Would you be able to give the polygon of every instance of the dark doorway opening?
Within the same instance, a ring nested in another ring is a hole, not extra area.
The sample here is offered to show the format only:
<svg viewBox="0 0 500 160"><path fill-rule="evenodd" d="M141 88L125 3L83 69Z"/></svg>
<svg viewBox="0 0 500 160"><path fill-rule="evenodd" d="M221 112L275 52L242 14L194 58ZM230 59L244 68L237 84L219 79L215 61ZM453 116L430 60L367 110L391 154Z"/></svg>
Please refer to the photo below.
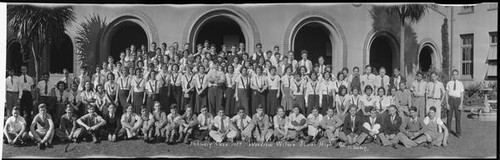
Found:
<svg viewBox="0 0 500 160"><path fill-rule="evenodd" d="M115 28L115 29L114 33L112 33L111 37L110 49L111 47L110 53L107 54L110 55L114 58L115 62L119 60L119 57L121 52L125 52L126 48L132 46L130 45L134 44L136 49L142 48L141 47L141 45L145 45L146 48L150 48L148 46L148 42L146 33L143 28L139 25L135 23L126 21L128 22L124 22ZM99 64L103 62L103 61L107 61L107 56L105 59L101 59Z"/></svg>
<svg viewBox="0 0 500 160"><path fill-rule="evenodd" d="M241 42L246 43L242 30L238 23L231 19L227 17L223 16L219 16L210 19L201 26L196 36L194 47L198 44L203 44L205 40L208 40L210 44L215 44L218 53L220 50L222 45L224 44L228 46L229 50L233 44L237 46ZM194 51L196 52L196 46Z"/></svg>
<svg viewBox="0 0 500 160"><path fill-rule="evenodd" d="M325 64L332 64L332 44L330 38L331 34L322 24L316 23L310 23L300 28L295 37L294 44L294 58L297 60L303 59L301 57L301 51L305 49L308 51L308 58L313 64L317 63L320 56L324 56Z"/></svg>
<svg viewBox="0 0 500 160"><path fill-rule="evenodd" d="M420 53L419 58L419 66L421 71L423 72L427 72L431 69L432 65L432 59L433 49L431 47L427 46L423 47Z"/></svg>
<svg viewBox="0 0 500 160"><path fill-rule="evenodd" d="M384 67L386 70L386 75L392 76L393 67L397 66L393 63L398 61L394 55L394 49L395 47L391 45L391 40L386 36L377 36L373 41L370 47L370 63L369 63L373 68L377 70L377 74L381 67Z"/></svg>
<svg viewBox="0 0 500 160"><path fill-rule="evenodd" d="M65 34L64 33L61 40L59 40L57 44L53 44L51 47L50 54L50 73L63 73L63 69L66 68L70 73L73 72L73 45L71 40L69 36Z"/></svg>
<svg viewBox="0 0 500 160"><path fill-rule="evenodd" d="M22 58L21 48L21 44L19 42L15 41L16 42L11 42L9 46L8 45L7 58L7 69L12 68L14 69L16 75L18 75L21 73L20 70L21 66L24 64Z"/></svg>

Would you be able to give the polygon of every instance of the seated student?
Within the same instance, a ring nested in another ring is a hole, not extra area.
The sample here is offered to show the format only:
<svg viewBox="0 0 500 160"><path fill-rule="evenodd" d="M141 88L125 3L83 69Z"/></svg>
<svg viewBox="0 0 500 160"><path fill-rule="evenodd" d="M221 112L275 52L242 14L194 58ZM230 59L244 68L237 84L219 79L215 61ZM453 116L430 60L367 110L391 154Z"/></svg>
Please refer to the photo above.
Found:
<svg viewBox="0 0 500 160"><path fill-rule="evenodd" d="M436 146L447 146L448 144L447 142L449 134L447 128L442 121L438 116L436 113L436 107L432 106L429 109L428 115L423 121L425 125L425 130L424 134L426 138L426 142L431 143L431 145ZM417 141L417 143L422 143L422 141Z"/></svg>
<svg viewBox="0 0 500 160"><path fill-rule="evenodd" d="M391 146L395 149L397 149L397 143L399 142L399 138L397 136L400 131L399 129L402 123L402 118L396 113L397 109L395 105L390 105L387 109L388 112L383 121L381 126L381 130L380 131L382 132L379 136L383 146Z"/></svg>
<svg viewBox="0 0 500 160"><path fill-rule="evenodd" d="M308 132L307 130L308 135L307 139L305 143L308 144L314 140L314 144L317 144L318 140L320 137L322 129L320 128L320 124L323 118L324 117L320 114L319 113L318 107L313 107L311 111L311 114L308 115L307 120Z"/></svg>
<svg viewBox="0 0 500 160"><path fill-rule="evenodd" d="M133 107L134 106L130 105L126 108L126 112L121 116L121 118L120 122L122 127L119 132L117 137L121 137L125 135L126 133L126 137L123 138L125 139L130 139L135 137L138 133L142 124L142 120L140 116L133 112Z"/></svg>
<svg viewBox="0 0 500 160"><path fill-rule="evenodd" d="M31 125L30 126L30 131L29 136L36 141L38 148L42 150L46 148L44 147L52 148L52 141L54 133L54 125L53 121L51 117L47 112L47 106L43 103L39 105L38 106L39 113L34 117ZM35 125L37 129L35 131Z"/></svg>
<svg viewBox="0 0 500 160"><path fill-rule="evenodd" d="M333 107L328 107L327 112L327 113L323 118L320 126L326 131L324 131L329 142L332 147L338 148L339 146L337 142L339 139L339 133L341 130L341 126L343 125L343 121L341 120L340 116Z"/></svg>
<svg viewBox="0 0 500 160"><path fill-rule="evenodd" d="M194 136L195 134L196 139L203 140L209 140L209 136L210 126L213 122L213 116L209 113L207 108L205 104L204 106L201 107L200 113L197 118L198 122L198 126L196 130Z"/></svg>
<svg viewBox="0 0 500 160"><path fill-rule="evenodd" d="M12 112L12 116L7 119L5 123L5 126L3 131L5 138L4 137L4 142L8 142L8 144L12 145L25 144L25 140L29 137L26 131L26 126L27 124L25 120L21 115L20 117L20 108L17 106L13 108Z"/></svg>
<svg viewBox="0 0 500 160"><path fill-rule="evenodd" d="M247 140L246 137L241 136L242 132L249 126L252 120L250 117L251 116L246 115L245 108L239 106L237 115L233 116L231 119L232 123L235 124L236 130L237 128L238 136L235 138L240 138L244 141Z"/></svg>
<svg viewBox="0 0 500 160"><path fill-rule="evenodd" d="M300 110L298 105L295 105L292 111L294 112L290 113L289 118L288 131L290 132L289 137L286 138L289 139L294 139L297 143L304 135L304 131L307 126L306 121L307 121L305 117L300 113Z"/></svg>
<svg viewBox="0 0 500 160"><path fill-rule="evenodd" d="M154 120L153 115L149 112L147 107L146 106L142 106L141 111L141 116L142 124L141 131L143 135L143 139L146 143L150 143L152 141L153 133L153 128Z"/></svg>
<svg viewBox="0 0 500 160"><path fill-rule="evenodd" d="M65 112L66 110L66 114L62 115L60 119L60 125L58 129L56 129L56 133L55 131L56 136L60 138L63 141L76 141L77 136L75 133L77 126L76 122L77 120L77 116L74 114L73 113L74 109L69 103L66 107Z"/></svg>
<svg viewBox="0 0 500 160"><path fill-rule="evenodd" d="M351 145L359 146L359 143L357 143L358 138L362 131L362 117L357 114L357 107L354 105L350 105L348 109L349 109L348 115L346 114L344 119L344 123L343 130L339 134L340 139L346 143L347 143L346 146ZM343 142L339 145L343 146Z"/></svg>
<svg viewBox="0 0 500 160"><path fill-rule="evenodd" d="M225 108L221 107L218 110L218 114L215 118L214 116L213 122L209 128L211 128L210 132L209 133L210 137L217 142L222 142L227 138L229 142L234 142L234 139L237 135L237 130L234 126L230 120L230 118L225 115L224 114L224 109Z"/></svg>
<svg viewBox="0 0 500 160"><path fill-rule="evenodd" d="M259 106L256 110L256 114L253 115L252 120L250 124L242 133L242 137L245 137L245 139L249 139L253 138L258 142L268 142L272 136L273 132L271 128L270 130L271 124L268 115L264 113L264 110L262 106Z"/></svg>
<svg viewBox="0 0 500 160"><path fill-rule="evenodd" d="M108 140L112 142L116 142L116 138L121 128L120 118L121 117L117 115L117 109L116 105L112 104L108 106L108 112L103 117L106 122L106 124L104 127L105 132L108 136Z"/></svg>
<svg viewBox="0 0 500 160"><path fill-rule="evenodd" d="M273 117L274 127L274 137L273 139L275 143L278 140L282 141L286 140L286 138L289 132L288 131L287 125L289 122L289 118L285 115L285 111L283 107L281 105L277 110L277 114Z"/></svg>
<svg viewBox="0 0 500 160"><path fill-rule="evenodd" d="M154 126L155 131L154 134L154 139L155 141L159 141L160 139L165 137L166 127L165 127L167 123L166 113L163 111L161 109L160 101L155 101L154 103L153 110Z"/></svg>
<svg viewBox="0 0 500 160"><path fill-rule="evenodd" d="M178 131L179 125L176 123L175 122L182 117L181 116L178 112L177 114L177 106L176 104L172 104L170 108L170 114L167 115L167 122L165 136L166 134L166 139L165 143L170 144L175 143L174 138L176 135Z"/></svg>
<svg viewBox="0 0 500 160"><path fill-rule="evenodd" d="M368 106L366 110L370 115L365 117L363 121L363 125L362 132L357 142L361 145L365 142L370 143L368 142L373 142L377 143L380 141L377 138L381 132L380 131L381 125L383 121L376 108L372 106Z"/></svg>
<svg viewBox="0 0 500 160"><path fill-rule="evenodd" d="M92 138L92 142L94 143L98 143L99 141L99 135L101 127L105 125L106 121L100 116L95 112L96 108L96 106L92 105L88 105L87 108L88 113L78 119L77 122L83 128L79 128L79 131L77 131L77 138L91 136Z"/></svg>
<svg viewBox="0 0 500 160"><path fill-rule="evenodd" d="M196 126L198 122L197 123L197 118L196 114L193 113L192 107L188 104L186 108L185 112L177 122L179 126L179 137L177 141L177 143L180 143L182 140L184 144L189 144L189 139L192 134L193 130Z"/></svg>
<svg viewBox="0 0 500 160"><path fill-rule="evenodd" d="M414 147L418 145L417 142L425 142L427 139L427 137L423 135L425 131L425 125L423 121L423 118L419 118L418 116L417 107L413 106L409 108L409 117L406 118L403 122L400 128L400 133L398 134L399 140L405 147L409 148Z"/></svg>

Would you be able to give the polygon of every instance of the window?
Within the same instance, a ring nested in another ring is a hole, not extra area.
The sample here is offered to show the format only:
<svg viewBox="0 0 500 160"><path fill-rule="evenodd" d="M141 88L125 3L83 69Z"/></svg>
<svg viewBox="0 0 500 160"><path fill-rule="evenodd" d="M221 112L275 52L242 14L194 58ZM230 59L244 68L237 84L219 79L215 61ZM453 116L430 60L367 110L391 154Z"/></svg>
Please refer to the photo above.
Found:
<svg viewBox="0 0 500 160"><path fill-rule="evenodd" d="M490 45L497 45L497 32L491 32L489 33L490 35Z"/></svg>
<svg viewBox="0 0 500 160"><path fill-rule="evenodd" d="M465 79L466 78L473 78L473 34L467 34L463 35L460 35L461 39L461 62L462 72L461 72Z"/></svg>
<svg viewBox="0 0 500 160"><path fill-rule="evenodd" d="M473 13L474 11L474 6L462 6L460 11L459 14L464 14Z"/></svg>
<svg viewBox="0 0 500 160"><path fill-rule="evenodd" d="M489 11L492 10L497 10L498 8L498 3L492 3L494 4L489 4L489 6L487 10Z"/></svg>

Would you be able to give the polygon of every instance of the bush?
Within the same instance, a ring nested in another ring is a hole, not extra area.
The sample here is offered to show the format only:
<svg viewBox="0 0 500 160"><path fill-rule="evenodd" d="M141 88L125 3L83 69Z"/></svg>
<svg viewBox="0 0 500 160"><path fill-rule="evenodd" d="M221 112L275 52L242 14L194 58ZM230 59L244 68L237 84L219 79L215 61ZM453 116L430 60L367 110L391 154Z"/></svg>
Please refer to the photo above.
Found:
<svg viewBox="0 0 500 160"><path fill-rule="evenodd" d="M483 105L484 103L484 94L482 94L482 90L481 83L474 83L476 84L469 85L469 86L465 88L464 101L464 105Z"/></svg>

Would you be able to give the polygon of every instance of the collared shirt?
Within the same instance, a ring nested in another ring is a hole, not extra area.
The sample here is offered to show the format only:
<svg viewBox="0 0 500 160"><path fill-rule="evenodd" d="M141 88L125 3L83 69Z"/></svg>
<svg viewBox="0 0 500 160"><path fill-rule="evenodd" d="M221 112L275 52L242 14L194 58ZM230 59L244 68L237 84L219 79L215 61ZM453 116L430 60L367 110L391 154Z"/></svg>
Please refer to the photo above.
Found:
<svg viewBox="0 0 500 160"><path fill-rule="evenodd" d="M417 81L413 81L412 84L411 89L410 89L414 94L416 96L424 96L426 91L427 84L428 83L423 80L419 81L421 82Z"/></svg>
<svg viewBox="0 0 500 160"><path fill-rule="evenodd" d="M399 85L401 81L402 77L403 76L399 75L395 77L394 76L394 81L392 85L394 85L398 91L399 90L400 90L399 86L400 87Z"/></svg>
<svg viewBox="0 0 500 160"><path fill-rule="evenodd" d="M113 82L109 81L104 84L104 89L105 89L107 94L112 95L116 95L116 91L118 90L118 85L114 80Z"/></svg>
<svg viewBox="0 0 500 160"><path fill-rule="evenodd" d="M197 83L195 83L197 88L199 89L197 90L204 88L202 87L206 87L207 86L208 76L207 77L204 73L200 73L194 76L195 81L194 79L194 81Z"/></svg>
<svg viewBox="0 0 500 160"><path fill-rule="evenodd" d="M95 88L98 84L104 84L106 81L106 77L102 74L95 73L92 77L93 80L92 81Z"/></svg>
<svg viewBox="0 0 500 160"><path fill-rule="evenodd" d="M360 101L365 107L368 106L375 106L378 98L375 96L371 96L373 95L368 96L365 94L366 95L361 96Z"/></svg>
<svg viewBox="0 0 500 160"><path fill-rule="evenodd" d="M213 86L217 86L225 82L225 74L221 71L217 71L219 70L212 69L212 70L208 72L206 76L208 77L208 85L209 87Z"/></svg>
<svg viewBox="0 0 500 160"><path fill-rule="evenodd" d="M294 78L291 84L291 88L293 96L294 95L303 95L305 91L304 91L306 87L306 82L302 80L297 82Z"/></svg>
<svg viewBox="0 0 500 160"><path fill-rule="evenodd" d="M282 84L284 88L288 88L290 87L293 80L293 76L290 76L286 74L282 76L281 79L281 84Z"/></svg>
<svg viewBox="0 0 500 160"><path fill-rule="evenodd" d="M280 87L280 79L281 79L279 75L276 75L272 76L270 75L266 77L267 83L270 90L278 90Z"/></svg>
<svg viewBox="0 0 500 160"><path fill-rule="evenodd" d="M191 74L192 75L184 74L181 78L182 87L185 89L188 89L192 87L193 86L195 86L195 84L193 80L195 79L195 75Z"/></svg>
<svg viewBox="0 0 500 160"><path fill-rule="evenodd" d="M155 80L149 80L145 85L145 90L149 93L158 94L160 90L161 86L159 81Z"/></svg>
<svg viewBox="0 0 500 160"><path fill-rule="evenodd" d="M297 123L300 124L300 121L305 120L306 120L306 117L299 113L299 114L290 113L289 118L289 128L293 128L294 126L290 123L295 122ZM304 125L301 126L305 126L308 124L306 123L304 123Z"/></svg>
<svg viewBox="0 0 500 160"><path fill-rule="evenodd" d="M386 90L386 92L390 83L390 77L386 75L382 76L378 75L376 77L375 75L375 80L373 81L373 85L374 84L376 88L384 87Z"/></svg>
<svg viewBox="0 0 500 160"><path fill-rule="evenodd" d="M68 101L71 103L76 103L82 101L81 93L78 90L76 91L71 90L67 93L69 93Z"/></svg>
<svg viewBox="0 0 500 160"><path fill-rule="evenodd" d="M388 108L388 106L392 105L393 103L393 96L385 96L385 95L381 97L379 96L377 96L378 98L376 105L377 108L380 109L384 110Z"/></svg>
<svg viewBox="0 0 500 160"><path fill-rule="evenodd" d="M340 127L343 123L339 116L338 115L334 115L331 117L327 115L329 114L325 115L322 119L321 124L322 125L324 129L325 128L332 126L338 128L336 127Z"/></svg>
<svg viewBox="0 0 500 160"><path fill-rule="evenodd" d="M6 81L6 90L10 92L20 92L18 91L22 90L22 88L20 82L20 78L16 76L11 77L12 76L7 77L5 81Z"/></svg>
<svg viewBox="0 0 500 160"><path fill-rule="evenodd" d="M104 119L96 113L92 114L89 113L79 118L81 121L90 127L94 126L102 122L104 122Z"/></svg>
<svg viewBox="0 0 500 160"><path fill-rule="evenodd" d="M170 84L174 86L181 86L182 84L181 80L182 76L182 74L180 73L172 73L170 80Z"/></svg>
<svg viewBox="0 0 500 160"><path fill-rule="evenodd" d="M235 78L237 77L236 74L232 73L234 74L227 73L225 74L226 80L226 86L229 88L234 88L235 82L236 81Z"/></svg>
<svg viewBox="0 0 500 160"><path fill-rule="evenodd" d="M91 78L89 76L85 75L80 75L79 77L78 75L78 80L79 84L78 85L78 89L79 91L83 91L84 89L85 83L87 82L91 82Z"/></svg>
<svg viewBox="0 0 500 160"><path fill-rule="evenodd" d="M269 116L265 114L261 115L263 116L258 116L258 114L254 114L252 119L254 122L257 128L257 125L260 129L262 132L264 129L268 129L271 126Z"/></svg>
<svg viewBox="0 0 500 160"><path fill-rule="evenodd" d="M135 113L127 114L129 113L124 113L121 118L121 123L123 127L125 123L126 124L127 124L131 126L134 126L137 122L141 121L141 117L137 114Z"/></svg>
<svg viewBox="0 0 500 160"><path fill-rule="evenodd" d="M67 113L63 115L60 120L60 124L59 128L65 130L63 131L67 131L70 132L72 128L76 126L76 122L77 118L76 115L73 114L72 116L69 116Z"/></svg>
<svg viewBox="0 0 500 160"><path fill-rule="evenodd" d="M119 77L117 80L117 85L118 85L120 90L130 90L130 87L132 79L131 78L127 76L128 77Z"/></svg>
<svg viewBox="0 0 500 160"><path fill-rule="evenodd" d="M436 98L442 98L443 94L442 96L441 90L444 94L445 90L445 89L442 82L436 81L434 82L429 82L427 83L426 92L427 97Z"/></svg>
<svg viewBox="0 0 500 160"><path fill-rule="evenodd" d="M62 102L69 101L70 96L71 98L71 93L66 90L62 91L62 93L59 89L55 89L55 95L57 102Z"/></svg>
<svg viewBox="0 0 500 160"><path fill-rule="evenodd" d="M64 77L57 81L59 82L60 81L65 82L67 86L68 86L72 85L70 84L73 83L74 80L75 79L70 76L66 77Z"/></svg>
<svg viewBox="0 0 500 160"><path fill-rule="evenodd" d="M354 104L354 105L358 106L359 103L362 96L360 95L355 96L355 94L354 96L353 94L349 96L349 102L350 104Z"/></svg>
<svg viewBox="0 0 500 160"><path fill-rule="evenodd" d="M242 89L249 89L250 84L250 80L251 81L249 76L247 75L248 76L239 75L237 79L236 77L237 88Z"/></svg>
<svg viewBox="0 0 500 160"><path fill-rule="evenodd" d="M343 108L345 109L348 108L350 97L351 96L347 94L343 96L342 96L339 94L337 94L335 98L335 102L340 104L342 106L338 106Z"/></svg>
<svg viewBox="0 0 500 160"><path fill-rule="evenodd" d="M334 84L334 81L328 80L324 80L320 82L321 87L320 90L321 90L320 94L325 95L334 95L334 94L336 91L337 90L333 84Z"/></svg>
<svg viewBox="0 0 500 160"><path fill-rule="evenodd" d="M303 66L305 66L307 70L306 74L307 73L310 73L312 69L312 62L310 60L306 59L307 60L301 59L298 63L298 67Z"/></svg>
<svg viewBox="0 0 500 160"><path fill-rule="evenodd" d="M52 120L52 118L50 114L46 113L45 117L44 119L41 113L39 113L33 118L33 122L37 123L36 124L36 131L40 132L45 133L49 130L50 127L49 120Z"/></svg>
<svg viewBox="0 0 500 160"><path fill-rule="evenodd" d="M246 115L243 117L242 117L238 114L234 116L231 119L232 122L235 123L236 123L236 127L241 130L245 129L250 123L252 119L251 120L250 116Z"/></svg>
<svg viewBox="0 0 500 160"><path fill-rule="evenodd" d="M310 95L314 94L316 95L321 93L321 87L323 86L321 86L319 81L317 80L315 81L310 81L307 83L305 93L306 95Z"/></svg>
<svg viewBox="0 0 500 160"><path fill-rule="evenodd" d="M96 96L95 97L95 92L91 91L82 91L80 94L81 99L85 101L89 101L92 102L94 101Z"/></svg>
<svg viewBox="0 0 500 160"><path fill-rule="evenodd" d="M370 73L371 74L364 74L360 76L360 80L362 84L361 89L364 90L365 86L371 85L369 86L376 87L374 86L376 78L376 76L375 75ZM375 91L375 88L374 89Z"/></svg>
<svg viewBox="0 0 500 160"><path fill-rule="evenodd" d="M447 83L446 88L447 92L448 90L448 95L454 97L461 97L461 93L464 92L464 88L463 83L457 80L453 81L451 81Z"/></svg>
<svg viewBox="0 0 500 160"><path fill-rule="evenodd" d="M42 96L50 96L51 90L53 87L54 89L54 84L49 83L51 82L47 82L43 80L39 82L38 81L37 87L39 90L39 95Z"/></svg>
<svg viewBox="0 0 500 160"><path fill-rule="evenodd" d="M144 78L136 78L138 77L134 78L131 82L131 87L133 88L133 92L144 92L146 81Z"/></svg>
<svg viewBox="0 0 500 160"><path fill-rule="evenodd" d="M402 91L400 90L396 91L395 94L396 103L402 106L407 106L409 103L411 99L411 94L410 90L406 89Z"/></svg>
<svg viewBox="0 0 500 160"><path fill-rule="evenodd" d="M407 118L403 123L401 127L401 131L404 132L412 132L410 133L418 132L423 128L425 124L424 124L422 119L417 118L419 117L414 118L408 117Z"/></svg>
<svg viewBox="0 0 500 160"><path fill-rule="evenodd" d="M222 126L224 126L225 130L229 130L230 128L229 129L230 118L226 116L220 117L222 116L217 116L213 118L213 123L212 125L218 129L220 131ZM221 118L223 122L222 123L221 125Z"/></svg>
<svg viewBox="0 0 500 160"><path fill-rule="evenodd" d="M323 118L324 117L320 114L316 115L316 116L312 114L309 114L307 118L308 124L309 122L308 129L308 135L314 136L317 135L320 130L319 125L320 125Z"/></svg>
<svg viewBox="0 0 500 160"><path fill-rule="evenodd" d="M167 124L171 124L176 122L177 120L181 119L181 115L179 113L173 114L174 113L169 113L167 116Z"/></svg>
<svg viewBox="0 0 500 160"><path fill-rule="evenodd" d="M17 118L13 116L11 116L6 120L5 124L7 124L10 126L6 129L10 132L14 132L17 133L21 131L22 130L22 126L26 126L27 124L25 120L22 116L18 116Z"/></svg>
<svg viewBox="0 0 500 160"><path fill-rule="evenodd" d="M282 116L284 117L278 116L280 115L276 115L273 117L274 127L274 128L279 129L285 129L286 125L291 122L289 122L289 118L285 115Z"/></svg>
<svg viewBox="0 0 500 160"><path fill-rule="evenodd" d="M209 113L205 113L207 114L205 115L201 113L200 113L197 118L199 123L198 122L200 128L201 127L206 127L212 124L213 120L213 116Z"/></svg>

